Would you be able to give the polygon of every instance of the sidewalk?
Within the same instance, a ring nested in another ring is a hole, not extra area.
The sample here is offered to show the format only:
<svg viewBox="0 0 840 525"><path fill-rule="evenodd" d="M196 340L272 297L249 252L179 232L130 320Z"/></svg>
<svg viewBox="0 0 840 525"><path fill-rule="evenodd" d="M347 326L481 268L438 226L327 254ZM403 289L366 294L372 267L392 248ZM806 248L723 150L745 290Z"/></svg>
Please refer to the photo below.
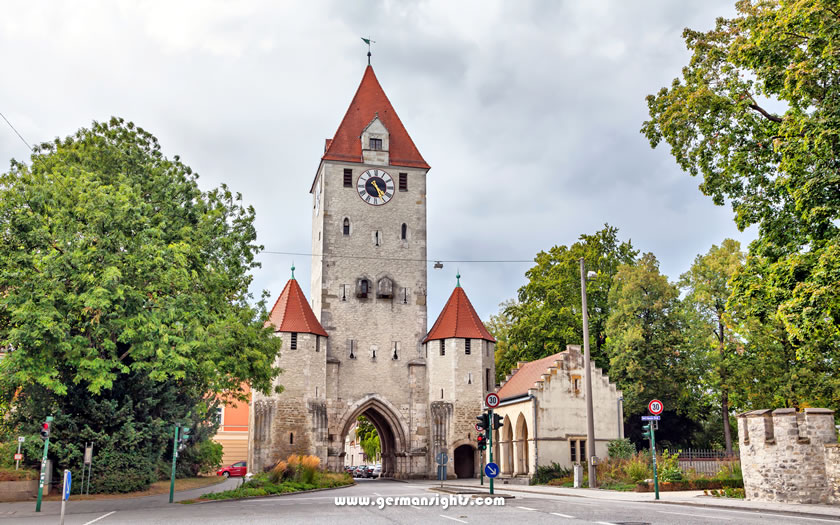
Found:
<svg viewBox="0 0 840 525"><path fill-rule="evenodd" d="M615 491L585 488L569 488L540 485L535 486L495 483L495 491L524 495L529 494L548 496L566 496L617 501L648 503L662 503L754 511L790 513L832 518L840 520L840 506L832 505L800 504L754 501L730 498L719 498L703 495L703 491L674 491L660 492L660 500L656 502L654 492L644 493ZM482 487L478 479L461 480L444 482L444 487L478 489L490 490L488 479Z"/></svg>
<svg viewBox="0 0 840 525"><path fill-rule="evenodd" d="M169 493L141 497L94 500L74 500L72 494L67 504L67 514L102 513L120 510L132 510L144 508L153 508L169 504ZM59 515L60 511L60 501L43 501L40 513L35 513L36 499L30 501L5 503L0 503L0 519L18 517ZM206 493L223 491L234 488L242 482L242 478L231 478L221 483L204 487L174 492L174 501L196 498Z"/></svg>

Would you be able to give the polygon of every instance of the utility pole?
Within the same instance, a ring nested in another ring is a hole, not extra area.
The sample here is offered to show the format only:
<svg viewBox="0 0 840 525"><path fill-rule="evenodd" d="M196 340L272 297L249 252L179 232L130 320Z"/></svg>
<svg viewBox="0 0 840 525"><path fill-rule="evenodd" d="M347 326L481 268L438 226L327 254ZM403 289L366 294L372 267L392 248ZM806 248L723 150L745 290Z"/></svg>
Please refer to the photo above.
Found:
<svg viewBox="0 0 840 525"><path fill-rule="evenodd" d="M173 452L171 472L170 492L169 497L169 503L173 503L174 495L174 486L175 478L176 464L178 453L178 448L179 426L177 423L174 428Z"/></svg>
<svg viewBox="0 0 840 525"><path fill-rule="evenodd" d="M51 424L53 420L53 416L47 416L45 422L42 423L40 432L41 436L44 440L44 448L42 460L38 492L36 506L36 512L40 512L46 476L47 462L49 443L49 439L51 428Z"/></svg>
<svg viewBox="0 0 840 525"><path fill-rule="evenodd" d="M594 424L592 390L590 345L589 338L589 324L587 302L586 280L588 276L586 272L584 258L580 258L581 289L584 345L585 388L587 423L587 451L588 455L587 459L589 480L589 488L597 488L596 475L596 469L593 458L595 457L595 447Z"/></svg>

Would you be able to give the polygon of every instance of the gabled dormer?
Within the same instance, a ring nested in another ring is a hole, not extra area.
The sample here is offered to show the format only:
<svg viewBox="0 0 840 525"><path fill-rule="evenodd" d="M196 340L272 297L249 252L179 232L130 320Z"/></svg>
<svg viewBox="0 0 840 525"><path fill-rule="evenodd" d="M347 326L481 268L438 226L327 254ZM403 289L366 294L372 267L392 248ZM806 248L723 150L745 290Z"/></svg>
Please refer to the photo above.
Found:
<svg viewBox="0 0 840 525"><path fill-rule="evenodd" d="M362 162L368 164L389 165L389 156L390 142L388 129L380 119L377 111L375 118L363 129L361 136Z"/></svg>

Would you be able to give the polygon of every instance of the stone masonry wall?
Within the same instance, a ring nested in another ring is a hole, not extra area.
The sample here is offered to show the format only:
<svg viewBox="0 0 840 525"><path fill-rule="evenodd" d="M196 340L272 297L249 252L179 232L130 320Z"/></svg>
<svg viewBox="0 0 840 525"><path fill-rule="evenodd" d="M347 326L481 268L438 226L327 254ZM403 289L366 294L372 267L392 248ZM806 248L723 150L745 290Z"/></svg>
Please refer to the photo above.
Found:
<svg viewBox="0 0 840 525"><path fill-rule="evenodd" d="M840 443L825 444L825 461L827 484L827 499L830 504L840 505Z"/></svg>
<svg viewBox="0 0 840 525"><path fill-rule="evenodd" d="M806 408L804 413L797 413L794 408L772 410L757 410L741 414L738 419L741 462L747 499L793 503L827 503L829 499L827 472L836 472L837 462L827 468L827 458L833 457L834 451L827 455L825 445L837 443L833 411L819 408Z"/></svg>

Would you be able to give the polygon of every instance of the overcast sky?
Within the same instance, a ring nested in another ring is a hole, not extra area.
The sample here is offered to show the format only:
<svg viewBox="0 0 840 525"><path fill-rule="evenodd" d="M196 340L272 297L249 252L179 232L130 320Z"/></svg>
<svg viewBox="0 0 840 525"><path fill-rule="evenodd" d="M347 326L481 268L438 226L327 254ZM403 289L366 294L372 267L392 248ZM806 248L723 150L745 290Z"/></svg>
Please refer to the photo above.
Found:
<svg viewBox="0 0 840 525"><path fill-rule="evenodd" d="M30 143L50 140L115 115L133 121L158 137L167 156L177 155L200 174L204 190L226 183L256 209L258 238L268 251L310 253L311 185L327 137L332 137L361 79L367 59L361 36L373 37L373 65L382 86L431 169L428 180L428 255L431 260L532 260L538 251L574 242L581 233L594 233L607 221L642 251L652 251L672 281L689 268L694 257L729 236L748 243L754 234L737 232L729 207L717 207L696 188L700 182L679 170L665 146L653 151L638 130L647 116L645 96L670 83L689 58L681 36L682 28L709 29L716 17L734 14L734 0L660 1L370 1L232 2L216 1L60 2L4 0L0 24L0 56L3 64L0 109ZM464 288L483 319L498 311L498 303L515 296L531 263L460 263L434 270L429 262L429 326L450 294L459 268ZM263 254L253 290L269 289L273 298L282 290L294 259L300 284L309 297L309 257ZM5 123L0 121L0 158L6 171L9 158L28 159L28 150Z"/></svg>

